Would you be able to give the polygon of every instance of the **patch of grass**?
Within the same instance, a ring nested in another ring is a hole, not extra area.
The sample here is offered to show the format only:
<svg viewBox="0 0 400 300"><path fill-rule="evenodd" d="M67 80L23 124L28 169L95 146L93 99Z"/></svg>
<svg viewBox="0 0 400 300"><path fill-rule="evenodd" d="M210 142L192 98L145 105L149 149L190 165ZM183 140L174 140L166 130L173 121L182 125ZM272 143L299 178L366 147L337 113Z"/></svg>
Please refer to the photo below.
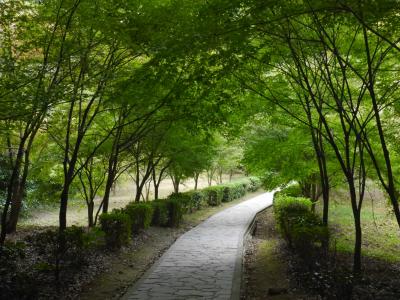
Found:
<svg viewBox="0 0 400 300"><path fill-rule="evenodd" d="M400 231L386 199L382 194L375 190L372 194L368 194L363 205L361 216L362 223L363 239L362 252L364 256L381 259L391 262L400 262ZM329 218L330 226L334 228L332 231L332 247L336 247L337 251L353 253L354 244L354 225L351 206L346 194L341 192L332 194L332 201Z"/></svg>

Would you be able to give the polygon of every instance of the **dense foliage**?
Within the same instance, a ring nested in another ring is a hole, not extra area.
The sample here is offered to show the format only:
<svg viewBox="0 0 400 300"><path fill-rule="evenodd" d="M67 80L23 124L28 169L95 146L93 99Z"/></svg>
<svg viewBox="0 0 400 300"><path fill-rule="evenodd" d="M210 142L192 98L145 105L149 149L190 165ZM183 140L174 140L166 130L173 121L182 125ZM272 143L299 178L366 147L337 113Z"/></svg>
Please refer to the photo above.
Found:
<svg viewBox="0 0 400 300"><path fill-rule="evenodd" d="M1 216L0 249L6 244L7 236L17 230L21 214L35 206L51 204L59 206L59 222L56 247L59 255L67 253L68 211L71 199L82 201L87 208L88 228L95 228L99 221L110 247L119 247L127 243L132 234L153 224L164 226L179 226L184 212L192 212L206 205L217 206L258 188L260 182L256 179L223 185L223 176L242 173L258 176L266 188L278 188L296 182L297 189L278 199L291 206L295 200L289 197L301 195L311 200L311 211L321 201L322 225L308 212L292 222L305 221L306 226L281 225L293 237L310 235L328 226L331 188L338 187L348 190L348 204L351 208L355 235L354 248L354 274L360 274L362 265L362 208L369 181L378 184L388 197L388 205L400 228L400 198L399 97L399 2L392 0L329 1L253 0L168 1L70 0L0 0L0 198ZM132 205L118 211L109 211L112 190L128 178L135 188L133 198L136 203L157 199L151 204ZM161 183L167 178L172 180L174 195L165 200L158 200ZM181 183L194 178L194 192L180 193ZM209 188L197 192L200 175L207 175Z"/></svg>

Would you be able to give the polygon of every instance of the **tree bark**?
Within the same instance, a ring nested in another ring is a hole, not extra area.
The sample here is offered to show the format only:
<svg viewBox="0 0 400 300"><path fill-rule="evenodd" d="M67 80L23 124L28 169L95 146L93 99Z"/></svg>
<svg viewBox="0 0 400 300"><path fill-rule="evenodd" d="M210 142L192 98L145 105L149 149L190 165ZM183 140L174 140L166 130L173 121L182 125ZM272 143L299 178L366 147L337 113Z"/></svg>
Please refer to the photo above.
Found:
<svg viewBox="0 0 400 300"><path fill-rule="evenodd" d="M198 182L200 173L195 173L194 176L195 185L194 186L194 190L197 190L198 188Z"/></svg>

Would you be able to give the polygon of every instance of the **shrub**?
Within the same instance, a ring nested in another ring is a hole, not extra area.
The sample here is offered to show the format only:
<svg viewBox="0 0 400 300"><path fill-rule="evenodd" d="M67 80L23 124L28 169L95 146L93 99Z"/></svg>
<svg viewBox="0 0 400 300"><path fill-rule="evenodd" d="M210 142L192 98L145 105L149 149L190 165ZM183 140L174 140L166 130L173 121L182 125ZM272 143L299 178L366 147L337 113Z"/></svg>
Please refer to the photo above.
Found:
<svg viewBox="0 0 400 300"><path fill-rule="evenodd" d="M173 227L175 227L179 226L183 218L184 208L182 202L176 199L168 199L166 200L168 212L168 226Z"/></svg>
<svg viewBox="0 0 400 300"><path fill-rule="evenodd" d="M156 200L151 202L153 207L153 215L151 225L160 226L168 226L169 215L166 200Z"/></svg>
<svg viewBox="0 0 400 300"><path fill-rule="evenodd" d="M197 190L193 191L185 192L189 195L190 195L192 202L192 206L194 210L198 210L202 208L206 204L206 196L204 192L199 190Z"/></svg>
<svg viewBox="0 0 400 300"><path fill-rule="evenodd" d="M152 202L154 209L152 225L160 226L164 226L175 227L179 226L183 218L184 211L184 207L183 202L185 201L181 201L181 198L174 197L170 197L170 198L162 200L156 200Z"/></svg>
<svg viewBox="0 0 400 300"><path fill-rule="evenodd" d="M100 216L100 220L101 228L105 233L105 237L106 245L110 248L120 248L128 243L131 233L131 227L130 217L126 213L121 210L114 210L110 213L105 213Z"/></svg>
<svg viewBox="0 0 400 300"><path fill-rule="evenodd" d="M204 204L206 197L205 199L205 195L206 194L201 191L187 191L189 192L179 193L174 193L169 196L168 195L168 199L174 199L178 201L182 204L184 212L185 213L191 213L201 208Z"/></svg>
<svg viewBox="0 0 400 300"><path fill-rule="evenodd" d="M246 189L243 183L239 182L235 183L225 184L224 193L222 201L224 202L228 202L239 198L244 196L246 193Z"/></svg>
<svg viewBox="0 0 400 300"><path fill-rule="evenodd" d="M231 187L227 186L225 186L223 191L223 195L222 202L228 202L233 200L232 189Z"/></svg>
<svg viewBox="0 0 400 300"><path fill-rule="evenodd" d="M213 206L219 206L221 203L223 199L224 195L224 186L213 186L205 189L204 190L207 196L206 195L208 205Z"/></svg>
<svg viewBox="0 0 400 300"><path fill-rule="evenodd" d="M293 197L303 197L303 194L301 188L298 184L292 184L294 185L290 185L282 189L279 193L280 194L281 194Z"/></svg>
<svg viewBox="0 0 400 300"><path fill-rule="evenodd" d="M285 219L293 215L300 215L303 213L310 211L311 207L311 200L306 198L297 197L293 197L280 194L274 197L274 211L276 216L279 223Z"/></svg>
<svg viewBox="0 0 400 300"><path fill-rule="evenodd" d="M170 200L172 199L177 201L181 203L184 213L189 213L193 212L194 208L194 205L191 194L187 193L174 193L168 196L168 200Z"/></svg>
<svg viewBox="0 0 400 300"><path fill-rule="evenodd" d="M318 244L322 245L326 243L329 237L329 232L327 227L323 226L321 219L311 211L311 200L306 198L292 197L281 194L274 199L274 210L279 230L283 236L288 242L290 247L296 248L305 254L305 253Z"/></svg>
<svg viewBox="0 0 400 300"><path fill-rule="evenodd" d="M312 246L324 246L328 242L329 238L329 231L327 226L323 226L322 222L318 216L311 212L309 212L302 217L302 222L298 224L294 224L292 231L292 242L295 248L296 248L305 254L309 251Z"/></svg>
<svg viewBox="0 0 400 300"><path fill-rule="evenodd" d="M247 191L251 192L255 192L261 187L262 183L260 179L256 177L250 177L249 180L249 184L247 188Z"/></svg>
<svg viewBox="0 0 400 300"><path fill-rule="evenodd" d="M138 203L131 203L127 205L124 211L129 216L130 220L132 233L138 233L140 230L147 229L150 225L152 221L154 208L153 207L150 202L144 203L146 202L140 202Z"/></svg>

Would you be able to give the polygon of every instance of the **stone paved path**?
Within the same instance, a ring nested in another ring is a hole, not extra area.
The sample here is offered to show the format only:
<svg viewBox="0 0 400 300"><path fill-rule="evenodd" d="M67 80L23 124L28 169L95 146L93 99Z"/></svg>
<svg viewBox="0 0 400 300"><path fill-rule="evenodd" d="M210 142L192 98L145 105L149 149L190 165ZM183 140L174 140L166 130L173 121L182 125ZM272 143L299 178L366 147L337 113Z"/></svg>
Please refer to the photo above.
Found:
<svg viewBox="0 0 400 300"><path fill-rule="evenodd" d="M239 299L241 271L242 266L243 238L251 223L257 213L272 204L273 193L265 193L218 213L180 237L160 259L126 294L123 300L168 299Z"/></svg>

